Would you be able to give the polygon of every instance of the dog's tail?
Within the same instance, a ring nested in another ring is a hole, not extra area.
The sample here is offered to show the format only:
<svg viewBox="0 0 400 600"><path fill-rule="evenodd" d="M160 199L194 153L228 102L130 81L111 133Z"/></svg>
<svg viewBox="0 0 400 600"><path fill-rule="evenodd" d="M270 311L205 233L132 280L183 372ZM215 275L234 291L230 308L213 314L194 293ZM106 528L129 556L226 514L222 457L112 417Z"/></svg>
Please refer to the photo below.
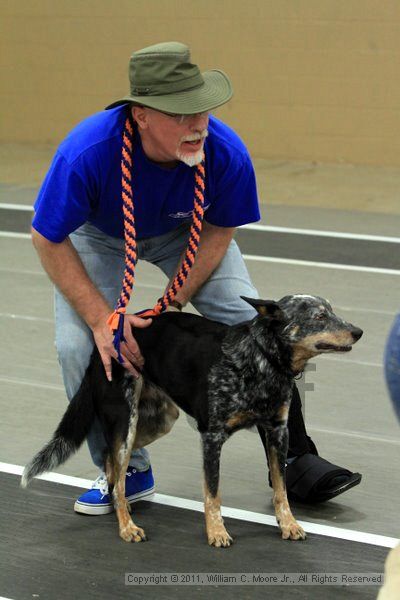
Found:
<svg viewBox="0 0 400 600"><path fill-rule="evenodd" d="M92 391L90 383L90 379L87 372L78 391L71 401L51 440L39 451L25 468L22 475L21 482L21 487L26 487L32 479L43 472L50 471L54 469L65 462L73 453L77 451L87 436L95 416L95 412Z"/></svg>

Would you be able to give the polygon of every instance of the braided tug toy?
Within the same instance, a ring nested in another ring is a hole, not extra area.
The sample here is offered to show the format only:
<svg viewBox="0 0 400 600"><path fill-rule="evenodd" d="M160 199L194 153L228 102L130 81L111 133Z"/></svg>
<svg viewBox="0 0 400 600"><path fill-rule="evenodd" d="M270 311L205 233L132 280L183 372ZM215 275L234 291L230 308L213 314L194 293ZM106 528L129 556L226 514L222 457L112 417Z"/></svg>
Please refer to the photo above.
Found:
<svg viewBox="0 0 400 600"><path fill-rule="evenodd" d="M137 260L132 180L133 119L130 113L126 120L123 135L121 164L122 176L122 196L124 220L125 254L125 266L124 277L121 292L115 309L108 319L107 322L114 336L113 343L118 355L119 363L124 362L120 353L120 343L126 341L123 334L124 328L124 318L135 281L134 273ZM199 245L204 213L205 165L205 158L203 154L203 161L195 167L194 200L193 219L191 225L187 248L180 268L170 286L164 294L157 302L153 309L145 310L135 313L142 317L150 317L157 316L166 310L173 302L178 291L184 284L194 263Z"/></svg>

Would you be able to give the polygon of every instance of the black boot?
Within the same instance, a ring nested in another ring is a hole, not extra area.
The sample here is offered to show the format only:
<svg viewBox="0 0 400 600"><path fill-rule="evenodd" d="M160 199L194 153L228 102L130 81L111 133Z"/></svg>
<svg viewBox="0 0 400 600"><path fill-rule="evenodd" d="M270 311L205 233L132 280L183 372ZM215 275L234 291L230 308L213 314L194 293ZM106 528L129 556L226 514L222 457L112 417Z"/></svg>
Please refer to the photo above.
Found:
<svg viewBox="0 0 400 600"><path fill-rule="evenodd" d="M354 473L331 463L319 456L315 444L307 434L303 418L300 395L296 386L294 386L292 400L288 418L289 442L288 458L285 471L288 499L309 503L319 503L335 497L360 483L362 476L358 473ZM268 460L265 431L259 427L258 431ZM269 475L269 484L272 488L271 480Z"/></svg>

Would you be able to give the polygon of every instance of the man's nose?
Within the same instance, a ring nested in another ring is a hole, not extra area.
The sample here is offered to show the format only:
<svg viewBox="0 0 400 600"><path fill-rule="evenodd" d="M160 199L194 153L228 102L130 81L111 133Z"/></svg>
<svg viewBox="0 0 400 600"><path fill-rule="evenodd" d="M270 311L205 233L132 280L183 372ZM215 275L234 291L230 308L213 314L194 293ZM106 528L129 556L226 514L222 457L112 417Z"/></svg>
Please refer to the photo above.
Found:
<svg viewBox="0 0 400 600"><path fill-rule="evenodd" d="M202 131L206 129L207 129L208 124L209 120L209 113L197 113L191 116L190 124L190 128L194 131Z"/></svg>

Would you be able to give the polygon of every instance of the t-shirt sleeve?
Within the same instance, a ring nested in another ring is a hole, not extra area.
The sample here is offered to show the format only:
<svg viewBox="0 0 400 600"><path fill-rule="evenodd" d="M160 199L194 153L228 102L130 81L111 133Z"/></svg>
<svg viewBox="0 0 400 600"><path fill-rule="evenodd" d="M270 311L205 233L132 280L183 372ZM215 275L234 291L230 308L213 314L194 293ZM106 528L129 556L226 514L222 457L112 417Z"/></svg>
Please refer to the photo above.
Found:
<svg viewBox="0 0 400 600"><path fill-rule="evenodd" d="M249 156L247 154L235 157L224 174L217 180L212 194L210 198L210 205L205 214L205 219L210 223L217 226L226 227L235 227L260 220L260 215L254 169Z"/></svg>
<svg viewBox="0 0 400 600"><path fill-rule="evenodd" d="M91 198L92 194L89 181L82 169L82 164L78 161L71 166L61 153L57 152L40 190L34 206L35 212L32 225L39 233L52 242L61 242L73 231L86 222L91 211Z"/></svg>

